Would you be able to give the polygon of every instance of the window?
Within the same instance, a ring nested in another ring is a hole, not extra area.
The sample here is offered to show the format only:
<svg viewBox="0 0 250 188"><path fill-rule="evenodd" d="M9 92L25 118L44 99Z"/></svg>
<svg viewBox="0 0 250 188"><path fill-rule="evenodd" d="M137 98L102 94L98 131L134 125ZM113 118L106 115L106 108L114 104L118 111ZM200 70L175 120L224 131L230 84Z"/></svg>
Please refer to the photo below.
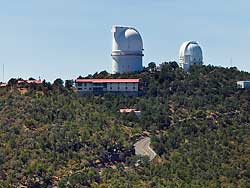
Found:
<svg viewBox="0 0 250 188"><path fill-rule="evenodd" d="M110 87L110 90L112 90L112 87Z"/></svg>
<svg viewBox="0 0 250 188"><path fill-rule="evenodd" d="M89 88L89 90L92 90L92 88Z"/></svg>
<svg viewBox="0 0 250 188"><path fill-rule="evenodd" d="M82 85L82 83L77 83L77 84L80 88Z"/></svg>
<svg viewBox="0 0 250 188"><path fill-rule="evenodd" d="M82 88L78 88L78 91L82 90Z"/></svg>
<svg viewBox="0 0 250 188"><path fill-rule="evenodd" d="M126 91L128 88L129 87L125 87Z"/></svg>
<svg viewBox="0 0 250 188"><path fill-rule="evenodd" d="M87 83L84 83L85 88L87 85Z"/></svg>
<svg viewBox="0 0 250 188"><path fill-rule="evenodd" d="M119 85L118 87L118 91L120 89Z"/></svg>

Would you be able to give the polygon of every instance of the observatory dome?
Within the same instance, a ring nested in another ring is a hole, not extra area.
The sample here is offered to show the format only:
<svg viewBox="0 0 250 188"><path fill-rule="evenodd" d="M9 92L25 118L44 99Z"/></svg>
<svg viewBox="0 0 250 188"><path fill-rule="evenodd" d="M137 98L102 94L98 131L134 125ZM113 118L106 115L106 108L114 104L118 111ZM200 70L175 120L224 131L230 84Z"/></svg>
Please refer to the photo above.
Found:
<svg viewBox="0 0 250 188"><path fill-rule="evenodd" d="M143 67L142 66L143 46L143 42L141 36L138 31L134 28L130 27L118 26L113 26L112 31L113 35L112 44L112 73L123 73L128 72L141 71Z"/></svg>
<svg viewBox="0 0 250 188"><path fill-rule="evenodd" d="M127 49L129 51L142 51L143 49L143 44L142 39L139 33L134 29L127 29L125 32L125 37L127 41L128 44Z"/></svg>
<svg viewBox="0 0 250 188"><path fill-rule="evenodd" d="M136 52L144 50L143 49L143 44L142 39L139 33L136 29L128 27L120 27L114 26L116 27L113 27L114 36L113 41L113 47L112 52L117 51L136 51Z"/></svg>
<svg viewBox="0 0 250 188"><path fill-rule="evenodd" d="M189 69L190 65L199 64L203 64L203 59L202 50L200 46L199 46L197 42L193 41L186 41L188 42L184 42L181 46L179 54L179 63L182 68L186 71Z"/></svg>

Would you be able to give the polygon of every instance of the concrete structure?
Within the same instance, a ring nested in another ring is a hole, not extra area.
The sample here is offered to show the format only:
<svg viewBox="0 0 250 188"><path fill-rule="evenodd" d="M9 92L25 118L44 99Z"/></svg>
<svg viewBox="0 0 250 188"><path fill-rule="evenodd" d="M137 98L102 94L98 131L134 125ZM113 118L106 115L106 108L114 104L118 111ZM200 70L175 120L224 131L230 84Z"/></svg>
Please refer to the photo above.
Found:
<svg viewBox="0 0 250 188"><path fill-rule="evenodd" d="M112 74L132 72L139 71L143 70L142 62L143 52L143 42L141 37L138 31L132 27L114 26L112 28L112 55L111 53L112 59Z"/></svg>
<svg viewBox="0 0 250 188"><path fill-rule="evenodd" d="M237 83L237 87L243 89L250 88L250 81L238 81Z"/></svg>
<svg viewBox="0 0 250 188"><path fill-rule="evenodd" d="M191 65L198 64L200 65L203 64L203 59L202 50L200 46L199 46L197 42L193 41L187 41L182 44L179 53L179 65L185 70L183 71L188 71Z"/></svg>
<svg viewBox="0 0 250 188"><path fill-rule="evenodd" d="M78 79L76 80L75 81L75 85L77 90L80 95L91 94L98 94L111 93L122 94L130 96L137 96L139 93L139 79Z"/></svg>

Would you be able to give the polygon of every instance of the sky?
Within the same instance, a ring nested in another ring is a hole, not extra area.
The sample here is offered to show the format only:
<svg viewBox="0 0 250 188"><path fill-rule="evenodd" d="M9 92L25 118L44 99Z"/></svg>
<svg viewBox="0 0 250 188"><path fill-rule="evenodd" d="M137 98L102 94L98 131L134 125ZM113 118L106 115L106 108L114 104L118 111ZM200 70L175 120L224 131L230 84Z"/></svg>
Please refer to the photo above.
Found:
<svg viewBox="0 0 250 188"><path fill-rule="evenodd" d="M153 61L157 64L167 61L178 61L179 48L184 41L191 40L198 41L203 50L205 64L227 67L235 66L239 69L250 72L250 60L247 55L250 51L250 15L249 10L250 0L153 0L55 0L0 0L0 64L5 66L4 82L13 77L27 79L31 77L44 79L51 82L57 78L68 79L75 79L80 75L84 76L104 70L111 72L111 25L119 25L134 26L140 33L143 39L145 49L143 62L144 66ZM2 67L0 73L0 81L3 81Z"/></svg>

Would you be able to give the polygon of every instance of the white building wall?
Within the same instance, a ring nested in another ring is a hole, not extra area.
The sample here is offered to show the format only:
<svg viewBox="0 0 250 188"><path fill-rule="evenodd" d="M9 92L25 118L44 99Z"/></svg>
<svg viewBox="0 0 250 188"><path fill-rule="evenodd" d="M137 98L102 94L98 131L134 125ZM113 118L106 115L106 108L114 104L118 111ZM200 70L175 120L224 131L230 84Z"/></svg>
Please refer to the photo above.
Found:
<svg viewBox="0 0 250 188"><path fill-rule="evenodd" d="M120 73L133 72L138 71L142 71L143 69L142 60L142 56L140 55L130 55L128 56L112 56L112 74Z"/></svg>
<svg viewBox="0 0 250 188"><path fill-rule="evenodd" d="M238 81L237 84L238 89L239 88L244 88L242 89L249 88L250 88L250 81Z"/></svg>
<svg viewBox="0 0 250 188"><path fill-rule="evenodd" d="M107 86L107 91L110 92L131 92L138 91L138 83L108 83Z"/></svg>
<svg viewBox="0 0 250 188"><path fill-rule="evenodd" d="M78 91L82 91L87 92L88 91L92 91L93 86L92 83L76 83L76 87Z"/></svg>
<svg viewBox="0 0 250 188"><path fill-rule="evenodd" d="M107 92L138 92L139 90L139 83L107 83L107 88L102 91ZM94 84L90 83L76 83L76 85L77 91L82 92L93 92Z"/></svg>

